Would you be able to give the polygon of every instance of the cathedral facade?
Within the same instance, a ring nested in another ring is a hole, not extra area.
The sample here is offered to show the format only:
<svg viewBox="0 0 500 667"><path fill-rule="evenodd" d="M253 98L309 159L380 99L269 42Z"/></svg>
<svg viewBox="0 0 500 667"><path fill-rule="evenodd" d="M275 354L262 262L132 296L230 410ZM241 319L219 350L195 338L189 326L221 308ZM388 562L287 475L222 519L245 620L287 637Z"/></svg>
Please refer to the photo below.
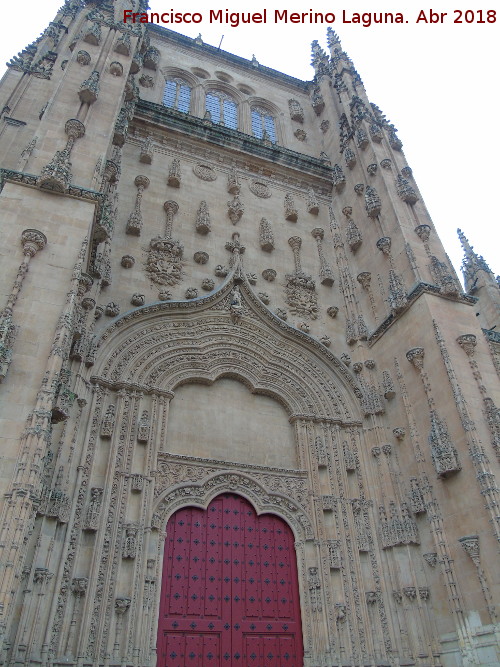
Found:
<svg viewBox="0 0 500 667"><path fill-rule="evenodd" d="M0 623L2 662L9 666L236 667L444 666L499 665L500 405L500 291L491 270L460 233L465 252L463 289L436 233L393 125L368 99L360 77L333 30L328 32L328 53L315 41L312 46L313 79L305 82L158 26L123 22L123 10L146 11L144 0L67 0L42 36L12 60L0 87L0 203L2 298L0 317Z"/></svg>

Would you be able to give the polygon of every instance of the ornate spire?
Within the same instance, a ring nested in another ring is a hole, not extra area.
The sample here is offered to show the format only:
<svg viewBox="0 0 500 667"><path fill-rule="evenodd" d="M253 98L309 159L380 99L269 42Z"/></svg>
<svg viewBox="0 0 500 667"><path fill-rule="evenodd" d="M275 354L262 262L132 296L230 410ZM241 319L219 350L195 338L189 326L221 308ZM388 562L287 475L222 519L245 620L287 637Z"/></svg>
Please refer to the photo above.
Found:
<svg viewBox="0 0 500 667"><path fill-rule="evenodd" d="M473 292L482 285L478 285L478 272L481 270L490 275L492 281L494 282L493 273L488 265L482 256L478 256L474 251L468 240L461 230L457 229L458 236L464 251L464 257L461 268L464 277L465 287L468 292Z"/></svg>

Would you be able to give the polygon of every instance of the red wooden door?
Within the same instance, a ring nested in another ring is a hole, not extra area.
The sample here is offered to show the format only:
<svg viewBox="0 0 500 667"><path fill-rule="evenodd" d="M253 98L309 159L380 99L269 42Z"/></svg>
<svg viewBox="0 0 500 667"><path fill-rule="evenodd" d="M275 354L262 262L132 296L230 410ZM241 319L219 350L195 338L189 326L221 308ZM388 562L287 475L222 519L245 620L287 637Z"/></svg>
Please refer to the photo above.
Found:
<svg viewBox="0 0 500 667"><path fill-rule="evenodd" d="M212 501L206 511L190 507L177 511L168 521L161 594L157 649L159 667L303 667L303 654L297 572L293 535L287 524L273 515L258 516L248 501L233 494L223 494Z"/></svg>

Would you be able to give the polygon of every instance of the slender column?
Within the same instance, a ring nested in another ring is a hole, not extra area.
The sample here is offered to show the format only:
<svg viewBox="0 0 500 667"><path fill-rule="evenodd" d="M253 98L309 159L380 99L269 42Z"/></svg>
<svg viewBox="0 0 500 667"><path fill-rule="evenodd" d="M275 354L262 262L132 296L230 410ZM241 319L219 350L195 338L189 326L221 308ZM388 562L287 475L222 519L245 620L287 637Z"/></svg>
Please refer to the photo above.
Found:
<svg viewBox="0 0 500 667"><path fill-rule="evenodd" d="M37 252L45 247L47 240L44 234L37 230L31 229L27 229L22 232L21 241L23 248L23 260L18 270L17 275L8 298L6 305L0 315L0 382L4 379L8 371L12 358L12 350L16 334L16 329L13 323L13 311L23 284L24 279L29 269L29 265L31 258L35 256Z"/></svg>
<svg viewBox="0 0 500 667"><path fill-rule="evenodd" d="M316 241L320 262L320 270L319 274L320 278L320 282L324 285L331 286L334 284L334 279L333 272L325 257L322 243L324 236L324 230L320 228L314 228L311 233Z"/></svg>

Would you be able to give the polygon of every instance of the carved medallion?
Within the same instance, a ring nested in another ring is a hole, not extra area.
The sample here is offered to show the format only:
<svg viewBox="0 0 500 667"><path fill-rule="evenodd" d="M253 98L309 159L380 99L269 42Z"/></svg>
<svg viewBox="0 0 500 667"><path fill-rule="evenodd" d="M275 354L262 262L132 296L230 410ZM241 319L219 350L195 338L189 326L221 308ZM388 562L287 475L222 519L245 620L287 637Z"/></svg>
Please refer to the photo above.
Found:
<svg viewBox="0 0 500 667"><path fill-rule="evenodd" d="M204 164L198 164L193 167L193 171L196 176L202 180L208 181L212 181L216 180L217 176L213 168L208 165Z"/></svg>

